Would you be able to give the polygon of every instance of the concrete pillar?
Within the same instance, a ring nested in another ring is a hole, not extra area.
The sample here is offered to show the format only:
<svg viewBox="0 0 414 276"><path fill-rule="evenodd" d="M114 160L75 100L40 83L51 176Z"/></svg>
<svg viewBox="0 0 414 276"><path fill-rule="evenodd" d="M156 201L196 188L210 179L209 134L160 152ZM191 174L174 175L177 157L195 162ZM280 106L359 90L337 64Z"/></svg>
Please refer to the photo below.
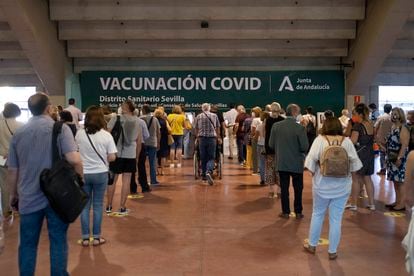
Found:
<svg viewBox="0 0 414 276"><path fill-rule="evenodd" d="M414 0L378 0L372 2L373 7L369 10L366 21L361 22L358 33L357 38L350 48L350 52L345 62L354 64L354 68L347 76L346 82L347 86L347 94L362 94L369 93L370 87L388 55L411 13L414 8Z"/></svg>
<svg viewBox="0 0 414 276"><path fill-rule="evenodd" d="M57 24L49 20L49 12L48 1L18 0L0 0L0 7L4 14L5 18L8 22L13 33L19 42L25 54L28 58L48 94L61 96L65 95L65 77L67 72L71 72L71 64L67 58L63 42L58 40L57 29Z"/></svg>

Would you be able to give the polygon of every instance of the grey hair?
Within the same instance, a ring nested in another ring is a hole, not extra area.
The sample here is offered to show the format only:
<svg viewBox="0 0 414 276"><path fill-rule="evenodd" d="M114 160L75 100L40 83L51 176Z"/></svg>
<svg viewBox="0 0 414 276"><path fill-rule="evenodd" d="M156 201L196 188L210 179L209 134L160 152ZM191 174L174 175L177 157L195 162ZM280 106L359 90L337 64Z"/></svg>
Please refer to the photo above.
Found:
<svg viewBox="0 0 414 276"><path fill-rule="evenodd" d="M202 106L202 111L206 112L210 111L211 107L209 103L203 103Z"/></svg>
<svg viewBox="0 0 414 276"><path fill-rule="evenodd" d="M281 109L281 108L280 104L276 102L272 102L270 106L270 111L273 113L280 113Z"/></svg>
<svg viewBox="0 0 414 276"><path fill-rule="evenodd" d="M237 108L238 111L244 113L246 113L246 110L244 106L243 105L239 105Z"/></svg>
<svg viewBox="0 0 414 276"><path fill-rule="evenodd" d="M286 109L286 115L288 116L292 116L295 111L296 113L299 109L299 106L295 104L289 104Z"/></svg>

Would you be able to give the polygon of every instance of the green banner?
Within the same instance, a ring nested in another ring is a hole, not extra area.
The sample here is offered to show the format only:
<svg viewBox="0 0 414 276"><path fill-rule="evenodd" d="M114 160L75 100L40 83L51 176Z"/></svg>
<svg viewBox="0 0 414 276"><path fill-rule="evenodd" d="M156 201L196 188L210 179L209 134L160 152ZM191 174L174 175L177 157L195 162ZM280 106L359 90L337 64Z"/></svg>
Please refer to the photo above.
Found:
<svg viewBox="0 0 414 276"><path fill-rule="evenodd" d="M198 110L204 102L215 104L221 109L227 109L230 103L242 104L248 109L255 106L263 106L274 101L278 102L284 107L290 103L298 103L303 109L307 106L312 105L315 111L332 110L337 114L344 106L344 71L209 71L152 71L146 72L136 71L132 72L114 71L86 71L81 74L80 84L81 86L82 106L83 111L90 105L108 105L113 108L129 98L141 107L144 103L150 103L153 107L161 103L167 110L175 104L184 104L187 110Z"/></svg>

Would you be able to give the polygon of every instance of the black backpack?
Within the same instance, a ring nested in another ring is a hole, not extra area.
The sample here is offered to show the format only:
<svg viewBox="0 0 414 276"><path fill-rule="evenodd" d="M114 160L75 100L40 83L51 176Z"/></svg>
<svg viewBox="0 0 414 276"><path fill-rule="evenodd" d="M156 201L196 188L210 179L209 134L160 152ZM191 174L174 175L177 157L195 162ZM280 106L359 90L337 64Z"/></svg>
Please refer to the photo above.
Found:
<svg viewBox="0 0 414 276"><path fill-rule="evenodd" d="M88 201L89 197L82 189L83 183L79 174L77 174L73 166L67 161L60 156L57 146L57 136L61 133L63 122L56 122L53 127L52 138L52 168L42 170L40 177L40 185L41 189L47 198L51 207L65 223L70 223L75 221L84 208Z"/></svg>
<svg viewBox="0 0 414 276"><path fill-rule="evenodd" d="M120 119L120 115L117 115L117 119L114 126L111 131L111 134L113 138L116 145L117 145L119 139L123 134L123 130Z"/></svg>

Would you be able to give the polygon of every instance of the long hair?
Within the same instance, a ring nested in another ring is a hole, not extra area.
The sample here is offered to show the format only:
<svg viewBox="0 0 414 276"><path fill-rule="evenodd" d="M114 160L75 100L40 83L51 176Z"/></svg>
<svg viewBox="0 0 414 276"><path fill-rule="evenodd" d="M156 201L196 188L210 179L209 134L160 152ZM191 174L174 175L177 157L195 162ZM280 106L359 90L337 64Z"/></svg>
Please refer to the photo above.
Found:
<svg viewBox="0 0 414 276"><path fill-rule="evenodd" d="M86 133L90 134L94 134L98 131L102 129L106 129L106 123L104 118L104 114L102 108L97 106L90 106L87 110L85 118L84 128L85 128Z"/></svg>

